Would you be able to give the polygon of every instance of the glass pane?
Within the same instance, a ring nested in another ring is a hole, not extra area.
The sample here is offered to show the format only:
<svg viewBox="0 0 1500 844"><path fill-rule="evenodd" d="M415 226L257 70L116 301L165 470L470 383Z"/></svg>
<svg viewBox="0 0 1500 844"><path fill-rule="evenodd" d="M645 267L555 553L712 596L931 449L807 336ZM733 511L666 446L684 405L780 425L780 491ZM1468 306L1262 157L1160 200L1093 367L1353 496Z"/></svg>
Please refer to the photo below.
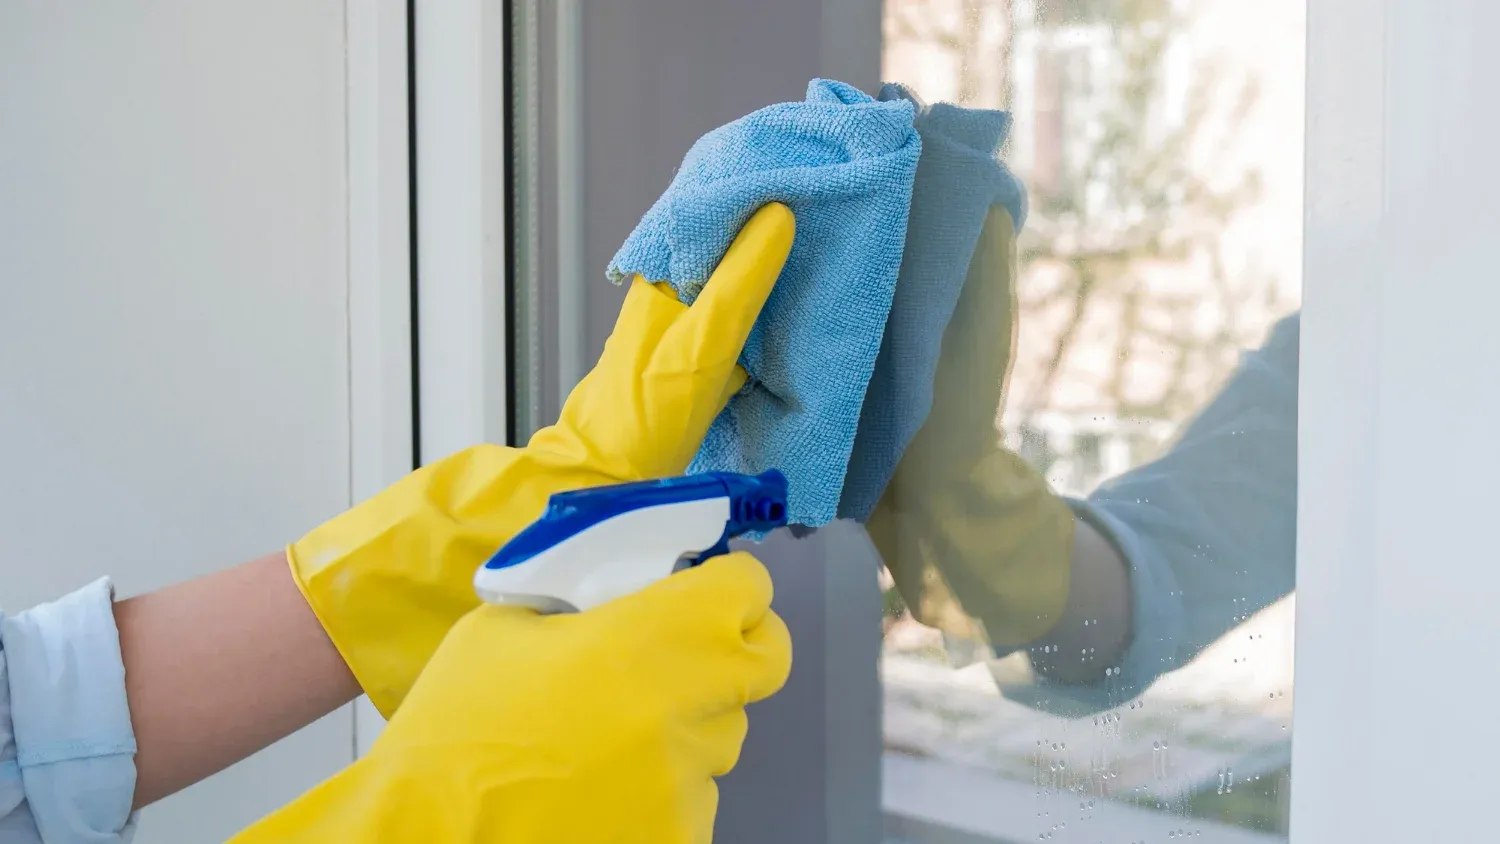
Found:
<svg viewBox="0 0 1500 844"><path fill-rule="evenodd" d="M961 361L946 340L944 365L1010 376L995 414L996 440L955 459L941 448L921 467L904 463L896 482L945 505L907 504L909 524L888 540L884 647L885 806L891 838L906 841L1274 841L1286 837L1290 766L1296 483L1296 403L1301 265L1304 0L885 0L883 77L907 85L925 99L1013 113L1004 160L1029 191L1030 208L1016 240L1013 319L997 320L989 359ZM940 372L930 427L974 397L946 389ZM1070 508L1061 511L1030 481L1033 470Z"/></svg>

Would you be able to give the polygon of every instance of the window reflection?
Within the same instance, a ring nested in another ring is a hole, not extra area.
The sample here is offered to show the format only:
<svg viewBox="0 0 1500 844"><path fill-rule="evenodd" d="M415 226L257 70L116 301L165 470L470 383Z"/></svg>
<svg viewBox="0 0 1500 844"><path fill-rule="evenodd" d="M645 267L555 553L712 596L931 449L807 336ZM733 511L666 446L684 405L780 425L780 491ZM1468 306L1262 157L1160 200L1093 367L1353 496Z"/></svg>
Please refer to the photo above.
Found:
<svg viewBox="0 0 1500 844"><path fill-rule="evenodd" d="M1051 840L1263 840L1285 837L1290 771L1298 306L1300 298L1304 0L1035 0L886 0L884 75L933 100L1013 112L1007 162L1028 187L1031 210L1018 240L1016 347L998 421L1001 441L1073 502L1082 530L1071 554L1114 553L1129 561L1127 652L1098 660L1094 617L1018 649L986 641L984 619L962 624L935 621L956 606L983 606L985 577L943 583L944 611L927 602L918 614L943 630L916 623L889 575L885 632L886 803L893 830L907 840Z"/></svg>

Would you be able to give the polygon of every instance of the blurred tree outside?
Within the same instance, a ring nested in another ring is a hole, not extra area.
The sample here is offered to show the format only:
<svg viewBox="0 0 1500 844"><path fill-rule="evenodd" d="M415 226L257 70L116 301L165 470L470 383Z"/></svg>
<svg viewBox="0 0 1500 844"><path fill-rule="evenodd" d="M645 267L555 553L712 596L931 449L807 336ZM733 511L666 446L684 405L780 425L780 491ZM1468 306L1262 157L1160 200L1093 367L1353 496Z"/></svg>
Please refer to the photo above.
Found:
<svg viewBox="0 0 1500 844"><path fill-rule="evenodd" d="M1004 416L1023 433L1023 451L1045 471L1058 456L1038 434L1038 416L1053 411L1110 418L1118 427L1132 422L1184 421L1222 384L1241 350L1256 343L1271 314L1283 310L1273 278L1255 277L1253 269L1228 267L1220 240L1237 213L1258 199L1261 174L1234 162L1227 152L1258 98L1255 79L1232 80L1209 60L1181 61L1192 21L1180 2L1152 0L887 0L887 56L899 55L902 44L922 48L907 65L941 63L950 79L948 91L923 95L978 107L1008 107L1017 113L1007 160L1027 186L1032 208L1021 237L1021 341ZM1147 457L1135 442L1131 463ZM887 76L903 71L888 59Z"/></svg>

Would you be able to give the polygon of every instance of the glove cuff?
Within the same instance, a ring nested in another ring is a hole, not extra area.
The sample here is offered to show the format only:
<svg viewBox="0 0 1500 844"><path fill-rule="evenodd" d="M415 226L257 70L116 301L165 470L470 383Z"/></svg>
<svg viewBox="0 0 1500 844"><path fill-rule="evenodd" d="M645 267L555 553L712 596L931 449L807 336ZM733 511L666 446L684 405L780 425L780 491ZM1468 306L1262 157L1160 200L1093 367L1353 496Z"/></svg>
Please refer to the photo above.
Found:
<svg viewBox="0 0 1500 844"><path fill-rule="evenodd" d="M997 649L1024 646L1045 636L1061 618L1069 595L1074 527L1072 509L1050 490L1045 480L1018 456L996 448L965 472L952 471L914 488L888 493L882 525L872 527L872 533L904 597L917 619L959 637L981 636Z"/></svg>

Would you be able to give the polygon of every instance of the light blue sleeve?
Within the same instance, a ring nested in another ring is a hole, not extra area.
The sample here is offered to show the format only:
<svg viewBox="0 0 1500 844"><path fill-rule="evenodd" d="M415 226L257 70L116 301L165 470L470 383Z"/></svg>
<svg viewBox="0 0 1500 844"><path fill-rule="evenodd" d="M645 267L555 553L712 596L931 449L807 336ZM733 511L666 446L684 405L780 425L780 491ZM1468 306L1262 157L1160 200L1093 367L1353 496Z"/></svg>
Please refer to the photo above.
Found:
<svg viewBox="0 0 1500 844"><path fill-rule="evenodd" d="M10 844L41 844L41 838L26 802L20 769L16 757L16 747L12 726L7 664L4 650L0 648L0 841ZM5 619L0 614L0 624Z"/></svg>
<svg viewBox="0 0 1500 844"><path fill-rule="evenodd" d="M1039 678L1033 687L1004 689L1008 697L1060 714L1083 714L1119 705L1140 694L1160 676L1179 667L1257 611L1282 598L1294 588L1297 472L1297 406L1300 312L1279 321L1262 347L1246 354L1225 386L1161 457L1107 482L1085 500L1072 502L1077 514L1101 530L1120 550L1130 566L1133 629L1131 643L1116 672L1097 685L1071 686Z"/></svg>
<svg viewBox="0 0 1500 844"><path fill-rule="evenodd" d="M0 840L22 844L122 844L132 839L137 817L131 812L135 783L135 741L125 693L123 664L112 607L112 587L105 578L58 600L10 617L0 616L0 771Z"/></svg>

